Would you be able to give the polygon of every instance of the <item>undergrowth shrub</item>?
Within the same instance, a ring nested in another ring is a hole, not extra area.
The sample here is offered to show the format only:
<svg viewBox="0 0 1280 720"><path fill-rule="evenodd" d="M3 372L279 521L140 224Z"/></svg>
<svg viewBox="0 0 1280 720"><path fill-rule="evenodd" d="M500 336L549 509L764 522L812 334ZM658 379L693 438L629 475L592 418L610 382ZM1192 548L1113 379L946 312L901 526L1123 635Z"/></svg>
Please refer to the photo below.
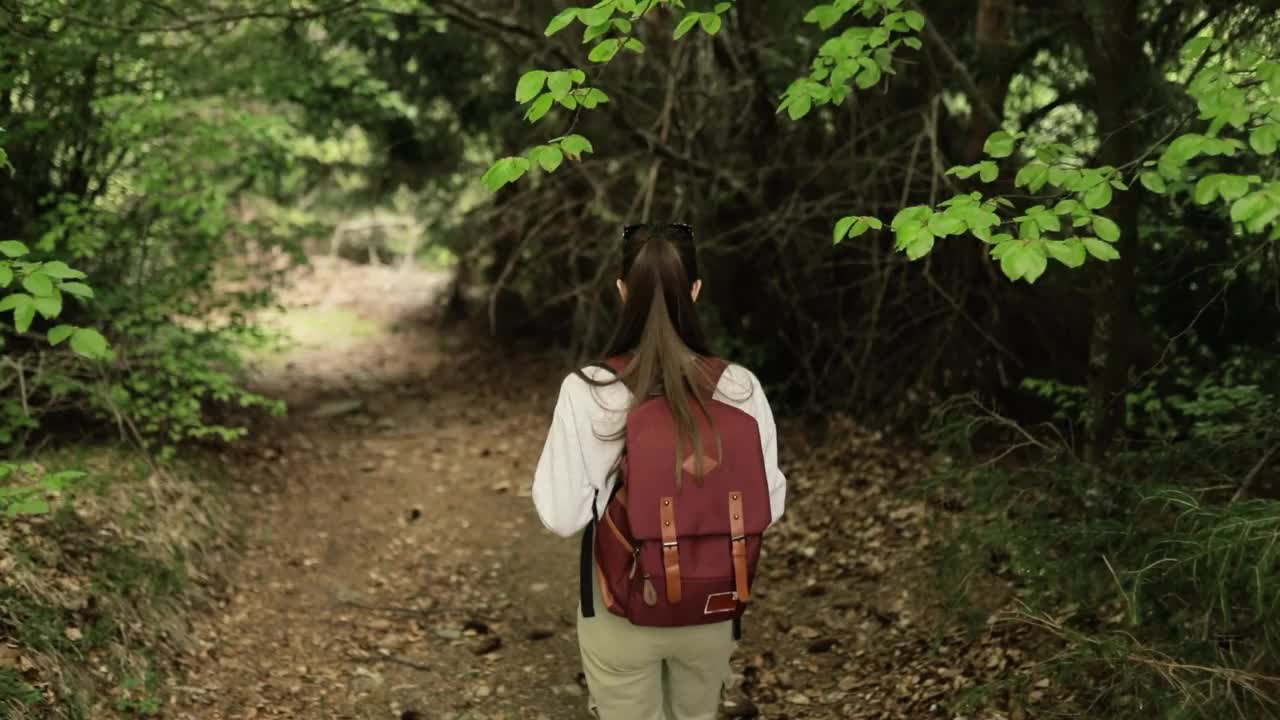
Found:
<svg viewBox="0 0 1280 720"><path fill-rule="evenodd" d="M1060 640L1062 650L1043 662L1067 693L1069 707L1054 708L1064 716L1209 720L1268 718L1280 715L1280 496L1272 482L1280 463L1280 401L1257 385L1226 385L1205 380L1184 397L1165 400L1175 432L1137 439L1096 465L1082 461L1061 424L1023 426L970 398L957 398L939 409L930 428L931 438L943 452L943 467L930 482L930 489L967 498L967 514L940 565L948 581L959 588L955 608L976 624L991 620L1029 624ZM970 587L979 573L1003 579L1011 595L992 603Z"/></svg>

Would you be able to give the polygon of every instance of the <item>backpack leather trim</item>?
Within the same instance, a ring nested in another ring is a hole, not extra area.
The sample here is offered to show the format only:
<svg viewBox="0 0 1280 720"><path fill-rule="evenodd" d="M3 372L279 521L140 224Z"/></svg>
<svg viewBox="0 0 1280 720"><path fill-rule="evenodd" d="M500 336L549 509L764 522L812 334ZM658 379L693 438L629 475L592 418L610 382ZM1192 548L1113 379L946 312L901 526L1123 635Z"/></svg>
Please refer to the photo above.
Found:
<svg viewBox="0 0 1280 720"><path fill-rule="evenodd" d="M660 513L662 540L662 553L666 584L666 594L669 604L678 604L681 600L682 594L678 552L676 522L675 518L674 497L661 497Z"/></svg>
<svg viewBox="0 0 1280 720"><path fill-rule="evenodd" d="M746 604L749 600L749 586L747 562L747 553L742 495L740 491L730 491L729 498L729 508L733 565L737 598L739 602Z"/></svg>
<svg viewBox="0 0 1280 720"><path fill-rule="evenodd" d="M616 604L608 585L607 579L602 568L596 563L596 568L601 595L606 607L610 609L615 608Z"/></svg>

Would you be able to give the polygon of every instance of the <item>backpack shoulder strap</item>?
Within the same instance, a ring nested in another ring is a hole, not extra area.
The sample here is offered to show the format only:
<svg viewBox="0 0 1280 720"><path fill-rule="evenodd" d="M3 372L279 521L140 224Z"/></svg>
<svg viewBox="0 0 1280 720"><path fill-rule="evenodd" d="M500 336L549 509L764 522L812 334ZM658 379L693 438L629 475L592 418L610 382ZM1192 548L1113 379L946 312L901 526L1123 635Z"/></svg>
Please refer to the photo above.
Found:
<svg viewBox="0 0 1280 720"><path fill-rule="evenodd" d="M594 581L592 574L594 563L594 534L598 520L596 507L598 492L593 494L591 502L592 519L585 529L581 539L580 556L580 606L584 618L591 618L595 616L592 585Z"/></svg>
<svg viewBox="0 0 1280 720"><path fill-rule="evenodd" d="M714 357L704 357L703 361L707 373L707 377L711 394L713 395L730 363L722 358Z"/></svg>

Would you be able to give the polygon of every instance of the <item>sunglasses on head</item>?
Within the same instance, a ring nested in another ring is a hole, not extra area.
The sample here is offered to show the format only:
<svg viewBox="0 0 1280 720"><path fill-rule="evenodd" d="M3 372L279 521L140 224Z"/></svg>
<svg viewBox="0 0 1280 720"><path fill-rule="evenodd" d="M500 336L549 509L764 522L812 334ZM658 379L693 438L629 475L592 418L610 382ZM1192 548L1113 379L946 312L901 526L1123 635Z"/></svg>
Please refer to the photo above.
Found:
<svg viewBox="0 0 1280 720"><path fill-rule="evenodd" d="M627 239L636 231L643 229L654 227L663 227L663 225L655 225L643 223L639 224L624 225L623 230L623 238ZM667 223L664 227L673 228L683 235L692 236L692 226L684 223Z"/></svg>

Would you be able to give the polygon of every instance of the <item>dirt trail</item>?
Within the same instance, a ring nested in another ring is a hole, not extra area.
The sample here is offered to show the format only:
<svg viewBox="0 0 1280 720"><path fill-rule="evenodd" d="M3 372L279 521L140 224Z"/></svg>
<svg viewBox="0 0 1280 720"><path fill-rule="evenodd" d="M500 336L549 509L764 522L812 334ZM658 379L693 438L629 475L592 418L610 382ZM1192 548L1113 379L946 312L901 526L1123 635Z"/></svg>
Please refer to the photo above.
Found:
<svg viewBox="0 0 1280 720"><path fill-rule="evenodd" d="M435 275L322 261L288 296L294 307L282 321L307 342L284 358L264 361L260 386L291 403L291 413L229 457L246 529L244 555L214 611L194 622L183 682L173 688L169 717L208 720L268 717L493 720L586 718L573 626L576 591L576 544L543 531L528 497L528 486L563 369L554 359L504 359L431 329L428 309L446 279ZM898 498L894 490L921 470L918 457L885 447L876 437L849 425L838 448L808 448L794 432L784 438L784 465L792 477L789 517L773 532L737 668L743 682L730 709L736 716L778 718L954 718L938 702L975 683L968 666L987 662L995 673L1017 664L991 635L969 642L928 622L931 604L918 590L922 561L932 544L925 505Z"/></svg>

